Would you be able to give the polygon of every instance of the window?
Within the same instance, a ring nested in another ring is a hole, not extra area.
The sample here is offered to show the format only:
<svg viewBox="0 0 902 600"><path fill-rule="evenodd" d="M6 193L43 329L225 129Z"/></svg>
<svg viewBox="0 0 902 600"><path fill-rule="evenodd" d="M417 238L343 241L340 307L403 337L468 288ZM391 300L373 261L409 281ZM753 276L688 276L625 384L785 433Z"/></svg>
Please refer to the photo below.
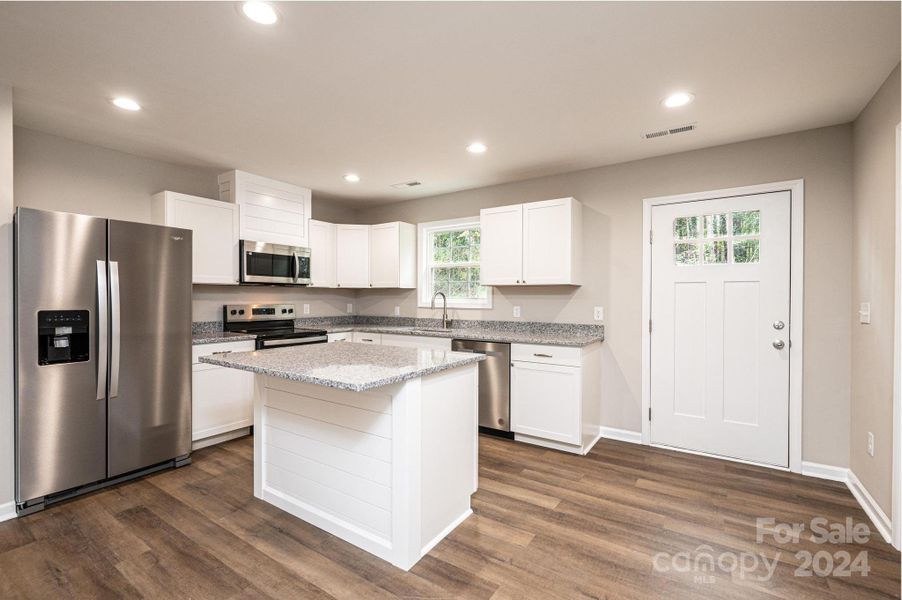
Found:
<svg viewBox="0 0 902 600"><path fill-rule="evenodd" d="M673 221L674 259L677 265L759 263L760 210L696 216L680 217Z"/></svg>
<svg viewBox="0 0 902 600"><path fill-rule="evenodd" d="M435 292L441 292L446 295L449 308L492 308L491 288L480 285L480 225L478 217L419 224L420 266L418 285L419 307L429 307Z"/></svg>

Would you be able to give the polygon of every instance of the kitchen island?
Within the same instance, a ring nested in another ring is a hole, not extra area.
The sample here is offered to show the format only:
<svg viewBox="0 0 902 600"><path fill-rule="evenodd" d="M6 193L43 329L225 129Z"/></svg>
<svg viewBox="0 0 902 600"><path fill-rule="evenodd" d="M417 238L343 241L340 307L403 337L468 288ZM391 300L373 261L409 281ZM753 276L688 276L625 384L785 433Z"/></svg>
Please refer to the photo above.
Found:
<svg viewBox="0 0 902 600"><path fill-rule="evenodd" d="M345 343L308 345L248 352L216 354L199 358L202 362L256 373L254 409L254 495L407 571L471 513L470 498L477 488L477 439L478 364L483 355L428 349L377 346Z"/></svg>

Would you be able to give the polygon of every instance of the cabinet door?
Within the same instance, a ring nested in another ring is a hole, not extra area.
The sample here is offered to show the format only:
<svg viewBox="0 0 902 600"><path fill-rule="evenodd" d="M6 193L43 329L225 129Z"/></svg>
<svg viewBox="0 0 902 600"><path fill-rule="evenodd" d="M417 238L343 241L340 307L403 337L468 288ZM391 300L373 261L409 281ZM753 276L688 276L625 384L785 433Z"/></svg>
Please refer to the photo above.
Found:
<svg viewBox="0 0 902 600"><path fill-rule="evenodd" d="M481 283L485 285L516 285L522 282L522 240L523 231L522 216L522 204L481 210L480 216L481 238Z"/></svg>
<svg viewBox="0 0 902 600"><path fill-rule="evenodd" d="M370 226L370 287L393 288L399 288L400 272L400 228L398 222Z"/></svg>
<svg viewBox="0 0 902 600"><path fill-rule="evenodd" d="M337 287L350 288L362 288L369 287L370 278L369 269L369 225L336 225L336 263Z"/></svg>
<svg viewBox="0 0 902 600"><path fill-rule="evenodd" d="M354 332L352 338L353 342L357 343L374 344L381 345L382 341L381 338L381 334L368 333L364 332Z"/></svg>
<svg viewBox="0 0 902 600"><path fill-rule="evenodd" d="M154 203L162 203L162 218L156 209L154 221L158 224L188 229L192 230L192 283L209 284L238 284L238 242L239 230L238 207L231 203L170 192L164 192L154 198Z"/></svg>
<svg viewBox="0 0 902 600"><path fill-rule="evenodd" d="M577 283L574 272L573 255L574 238L579 239L575 232L573 200L569 198L523 204L523 276L522 283L532 285L569 284Z"/></svg>
<svg viewBox="0 0 902 600"><path fill-rule="evenodd" d="M336 225L316 220L309 220L309 233L311 256L310 270L311 276L311 286L322 287L335 287L337 282L336 275Z"/></svg>
<svg viewBox="0 0 902 600"><path fill-rule="evenodd" d="M202 363L193 367L192 430L192 442L253 425L254 374L229 368L218 367Z"/></svg>
<svg viewBox="0 0 902 600"><path fill-rule="evenodd" d="M563 366L514 361L511 370L511 430L517 433L573 444L581 444L581 376L579 367Z"/></svg>

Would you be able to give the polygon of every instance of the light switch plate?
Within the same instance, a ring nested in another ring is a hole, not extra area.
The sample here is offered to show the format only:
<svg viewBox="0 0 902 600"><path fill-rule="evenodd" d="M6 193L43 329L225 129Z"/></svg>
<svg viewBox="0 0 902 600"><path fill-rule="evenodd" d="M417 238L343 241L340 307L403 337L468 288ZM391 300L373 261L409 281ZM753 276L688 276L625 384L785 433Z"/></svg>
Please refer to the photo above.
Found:
<svg viewBox="0 0 902 600"><path fill-rule="evenodd" d="M593 317L595 321L604 321L604 312L603 307L599 306L595 306L594 309Z"/></svg>
<svg viewBox="0 0 902 600"><path fill-rule="evenodd" d="M520 318L521 316L521 307L519 306L514 306L513 309L513 317L516 318Z"/></svg>
<svg viewBox="0 0 902 600"><path fill-rule="evenodd" d="M347 315L348 314L352 314L353 312L353 304L351 303L347 303L346 308Z"/></svg>
<svg viewBox="0 0 902 600"><path fill-rule="evenodd" d="M394 309L394 316L400 316L400 308L399 306L395 306Z"/></svg>
<svg viewBox="0 0 902 600"><path fill-rule="evenodd" d="M859 315L859 320L860 324L871 324L871 306L869 302L860 304Z"/></svg>
<svg viewBox="0 0 902 600"><path fill-rule="evenodd" d="M310 305L305 303L304 305L303 303L303 314L307 315L310 314Z"/></svg>

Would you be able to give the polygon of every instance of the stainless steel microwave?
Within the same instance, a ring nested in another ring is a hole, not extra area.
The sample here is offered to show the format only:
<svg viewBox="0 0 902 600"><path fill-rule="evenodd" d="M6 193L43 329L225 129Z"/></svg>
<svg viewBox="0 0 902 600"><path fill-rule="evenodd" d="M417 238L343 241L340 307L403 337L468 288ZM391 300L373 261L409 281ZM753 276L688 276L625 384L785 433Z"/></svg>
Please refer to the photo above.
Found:
<svg viewBox="0 0 902 600"><path fill-rule="evenodd" d="M239 246L240 283L255 283L289 285L307 285L311 284L310 273L310 264L311 252L308 248L241 240Z"/></svg>

